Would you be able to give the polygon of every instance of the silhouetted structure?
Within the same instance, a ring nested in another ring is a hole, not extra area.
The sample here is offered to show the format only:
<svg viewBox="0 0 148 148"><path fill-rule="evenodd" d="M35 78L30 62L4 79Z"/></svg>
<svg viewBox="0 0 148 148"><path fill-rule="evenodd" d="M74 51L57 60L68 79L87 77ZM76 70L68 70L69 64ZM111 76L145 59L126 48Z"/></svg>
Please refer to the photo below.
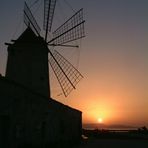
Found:
<svg viewBox="0 0 148 148"><path fill-rule="evenodd" d="M39 64L44 63L49 64L48 63L47 59L48 55L47 52L50 55L49 62L53 71L55 74L62 89L63 93L65 97L69 95L72 90L76 88L76 86L78 83L83 77L79 71L66 59L56 50L51 49L51 47L61 46L68 47L79 47L77 46L69 45L66 43L80 39L84 37L85 37L84 26L85 21L83 18L83 8L78 11L63 24L54 31L48 41L48 33L52 34L51 33L52 23L56 4L56 0L44 0L44 15L43 30L45 30L45 37L40 40L37 45L41 45L41 48L44 48L44 52L41 50L38 51L44 56L39 60ZM24 10L24 23L25 23L27 27L30 27L40 38L40 32L41 30L34 17L26 2L25 1ZM47 66L42 70L46 71L48 66ZM36 44L32 43L31 46L33 45L33 49ZM32 61L38 62L37 58L35 61L35 59ZM37 52L36 56L39 53ZM32 52L36 52L35 50ZM42 69L37 68L40 70ZM49 46L50 48L47 47ZM44 58L44 62L43 61Z"/></svg>
<svg viewBox="0 0 148 148"><path fill-rule="evenodd" d="M31 29L27 28L21 36L12 44L8 46L8 57L6 73L6 77L0 76L0 97L1 101L0 110L0 145L4 147L20 147L29 145L30 146L43 148L47 146L48 147L52 144L70 143L74 143L78 142L81 138L81 112L77 110L64 105L56 101L49 97L48 70L48 51L46 45L44 41L41 37L37 37Z"/></svg>
<svg viewBox="0 0 148 148"><path fill-rule="evenodd" d="M0 147L7 148L20 148L30 146L28 147L43 148L53 146L79 142L81 138L82 120L82 113L79 111L63 104L52 99L50 93L48 61L49 62L59 82L65 96L66 96L74 89L77 84L83 77L77 69L61 55L58 51L49 49L48 46L60 46L73 47L73 45L66 45L70 42L84 37L84 26L83 13L82 8L77 12L54 32L53 33L53 37L47 42L47 35L51 30L56 0L44 0L44 22L45 38L40 37L40 29L26 2L24 6L24 22L27 26L27 28L20 36L17 40L12 40L12 44L5 43L8 45L8 57L6 71L6 76L4 77L0 75L0 97L1 101L0 108ZM48 54L50 54L50 59L48 59Z"/></svg>

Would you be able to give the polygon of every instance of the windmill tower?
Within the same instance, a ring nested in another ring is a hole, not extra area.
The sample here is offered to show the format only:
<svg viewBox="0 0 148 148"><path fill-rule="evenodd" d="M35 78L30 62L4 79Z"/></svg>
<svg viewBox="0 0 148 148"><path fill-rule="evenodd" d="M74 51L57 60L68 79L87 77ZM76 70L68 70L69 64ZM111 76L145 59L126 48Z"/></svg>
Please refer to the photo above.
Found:
<svg viewBox="0 0 148 148"><path fill-rule="evenodd" d="M55 74L62 89L64 96L68 96L71 91L76 88L77 84L83 77L77 69L64 57L56 50L51 50L51 47L61 46L68 47L76 47L68 44L71 42L85 37L84 29L84 25L85 21L83 18L83 8L78 11L63 24L54 31L52 31L52 24L53 20L56 3L56 0L44 0L44 17L43 28L45 32L45 36L41 38L40 32L41 30L34 17L29 7L25 1L24 6L24 23L26 24L27 28L23 33L17 40L13 40L14 44L9 44L8 49L8 57L6 73L6 77L19 83L41 94L50 98L51 92L50 94L49 75L49 71L48 64L49 62ZM48 39L48 33L52 34L52 38ZM48 59L48 55L51 57Z"/></svg>

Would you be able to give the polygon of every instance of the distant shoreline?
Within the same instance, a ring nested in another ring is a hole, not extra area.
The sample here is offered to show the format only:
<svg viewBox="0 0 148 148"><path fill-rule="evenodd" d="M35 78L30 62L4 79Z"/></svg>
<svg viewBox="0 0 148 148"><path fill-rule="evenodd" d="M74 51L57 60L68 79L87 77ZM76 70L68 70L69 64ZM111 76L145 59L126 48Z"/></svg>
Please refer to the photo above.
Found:
<svg viewBox="0 0 148 148"><path fill-rule="evenodd" d="M108 128L99 128L87 127L83 127L83 129L88 130L96 130L94 129L102 130L115 131L131 131L139 129L135 127L131 128L114 128L116 127Z"/></svg>
<svg viewBox="0 0 148 148"><path fill-rule="evenodd" d="M119 125L115 124L117 125L113 125L99 124L95 123L91 124L92 123L88 124L83 124L82 128L83 126L83 129L92 130L96 129L103 130L101 129L108 130L136 130L140 127L131 126L127 125Z"/></svg>
<svg viewBox="0 0 148 148"><path fill-rule="evenodd" d="M82 132L85 138L86 137L90 137L88 138L92 137L104 139L104 138L111 139L144 139L148 140L148 129L145 127L141 127L143 128L136 128L124 129L126 128L122 129L124 128L120 129L96 129L98 128L92 129L87 129L83 128Z"/></svg>

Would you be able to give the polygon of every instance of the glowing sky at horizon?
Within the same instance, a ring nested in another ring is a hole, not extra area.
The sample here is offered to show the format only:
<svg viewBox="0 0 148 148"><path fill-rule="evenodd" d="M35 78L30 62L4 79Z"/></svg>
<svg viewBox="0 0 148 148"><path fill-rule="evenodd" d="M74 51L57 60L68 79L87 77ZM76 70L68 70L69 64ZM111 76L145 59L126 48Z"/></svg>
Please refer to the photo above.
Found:
<svg viewBox="0 0 148 148"><path fill-rule="evenodd" d="M83 111L83 122L96 122L100 116L105 124L121 123L137 125L148 125L148 8L148 0L73 0L69 0L69 2L76 10L83 7L85 11L86 25L86 37L82 42L80 57L80 62L79 69L85 77L78 85L77 89L73 92L72 92L68 98L64 98L64 96L57 96L61 92L60 88L55 83L52 89L53 98L68 105ZM0 3L0 16L1 20L0 27L0 73L4 74L6 63L7 54L6 47L3 46L4 42L9 42L12 38L15 33L14 33L18 24L22 17L23 0L14 0L8 3L7 1L2 0ZM23 25L20 30L22 31ZM51 80L52 84L53 80Z"/></svg>

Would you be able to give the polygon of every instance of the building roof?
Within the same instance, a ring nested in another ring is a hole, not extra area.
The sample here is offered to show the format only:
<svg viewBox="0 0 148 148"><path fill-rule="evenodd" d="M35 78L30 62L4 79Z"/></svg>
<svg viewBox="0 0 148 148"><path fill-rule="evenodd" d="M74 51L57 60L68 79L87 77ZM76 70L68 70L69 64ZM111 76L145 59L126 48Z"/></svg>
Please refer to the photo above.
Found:
<svg viewBox="0 0 148 148"><path fill-rule="evenodd" d="M53 104L54 106L67 108L68 109L81 113L82 112L78 110L69 106L65 105L62 103L57 101L52 98L47 98L49 97L44 96L41 94L32 90L32 89L27 88L29 87L25 87L25 86L14 81L10 80L5 77L1 75L0 76L0 84L1 84L0 86L4 84L10 88L14 87L18 88L23 91L25 91L32 94L38 96L34 99L40 99L40 101L48 101L48 103L52 105ZM7 93L9 93L8 91ZM0 95L1 97L1 93ZM5 90L5 87L4 88Z"/></svg>

